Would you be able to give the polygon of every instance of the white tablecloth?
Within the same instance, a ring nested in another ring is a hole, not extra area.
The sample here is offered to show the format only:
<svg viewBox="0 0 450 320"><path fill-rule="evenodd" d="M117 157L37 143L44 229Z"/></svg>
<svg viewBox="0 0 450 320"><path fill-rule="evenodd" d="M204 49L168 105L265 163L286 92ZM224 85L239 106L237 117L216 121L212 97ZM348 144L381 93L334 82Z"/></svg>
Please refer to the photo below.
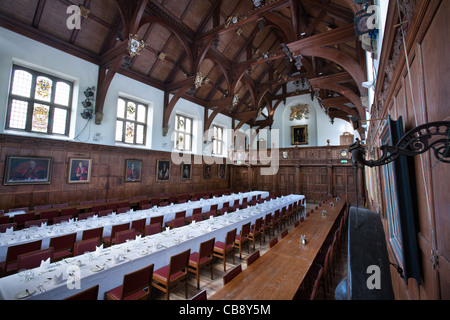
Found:
<svg viewBox="0 0 450 320"><path fill-rule="evenodd" d="M201 243L214 237L216 241L224 241L228 231L237 228L239 234L242 225L249 222L254 223L257 218L264 217L267 213L271 213L305 197L300 195L290 195L285 197L279 198L251 207L211 219L164 232L107 248L98 255L94 253L87 253L83 255L61 261L50 265L50 269L41 270L40 268L33 269L34 278L28 281L24 279L22 275L16 274L0 279L0 299L9 300L15 300L17 294L26 290L33 294L25 299L52 300L60 300L98 284L99 284L99 299L103 299L106 291L122 284L124 275L154 263L155 270L169 263L171 256L189 249L193 252L198 251ZM63 282L59 284L53 284L53 278L63 273ZM74 280L80 278L80 287L76 288L69 280ZM124 259L117 263L114 258L123 254ZM70 272L75 270L72 276L68 276ZM80 261L82 265L78 268Z"/></svg>
<svg viewBox="0 0 450 320"><path fill-rule="evenodd" d="M164 219L163 225L167 222L173 220L177 212L186 210L186 217L191 216L194 209L201 207L203 213L208 212L213 204L217 204L220 210L225 202L230 202L231 207L237 198L242 205L243 198L247 198L250 202L252 197L260 195L263 199L270 195L264 191L254 191L246 193L241 193L190 202L182 204L175 204L164 207L154 207L148 210L130 211L126 213L118 214L113 214L105 217L97 218L91 218L87 220L77 221L72 221L69 223L64 223L57 225L37 227L15 231L9 234L3 233L0 234L0 261L5 261L8 247L10 246L38 240L42 240L41 249L49 248L50 239L56 237L72 233L77 233L77 241L81 241L83 231L100 227L103 227L103 237L111 235L112 226L144 218L146 218L146 226L150 223L151 217L163 215Z"/></svg>

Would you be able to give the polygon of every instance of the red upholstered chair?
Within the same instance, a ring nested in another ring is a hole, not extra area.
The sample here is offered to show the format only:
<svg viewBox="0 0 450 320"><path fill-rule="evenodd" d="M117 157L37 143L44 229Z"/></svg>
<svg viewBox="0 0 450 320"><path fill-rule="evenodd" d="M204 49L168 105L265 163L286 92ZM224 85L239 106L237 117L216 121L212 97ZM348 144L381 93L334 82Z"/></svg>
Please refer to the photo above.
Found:
<svg viewBox="0 0 450 320"><path fill-rule="evenodd" d="M151 291L154 266L153 264L148 266L141 269L124 275L122 285L110 290L105 293L105 300L145 300L149 299Z"/></svg>
<svg viewBox="0 0 450 320"><path fill-rule="evenodd" d="M159 205L160 207L164 207L169 205L169 202L167 201L163 202L162 201Z"/></svg>
<svg viewBox="0 0 450 320"><path fill-rule="evenodd" d="M143 219L140 219L132 221L131 226L131 228L135 230L135 235L141 235L145 232L144 231L146 223L146 218L141 218Z"/></svg>
<svg viewBox="0 0 450 320"><path fill-rule="evenodd" d="M24 214L20 214L14 215L13 220L13 222L16 222L19 229L23 227L26 221L30 221L35 219L35 214L33 213L26 213Z"/></svg>
<svg viewBox="0 0 450 320"><path fill-rule="evenodd" d="M5 233L7 229L9 229L13 228L13 230L14 232L17 228L17 223L13 222L14 223L10 223L2 224L0 226L0 233Z"/></svg>
<svg viewBox="0 0 450 320"><path fill-rule="evenodd" d="M119 210L121 208L128 208L129 210L130 206L130 202L128 201L122 201L120 202L119 202L118 206Z"/></svg>
<svg viewBox="0 0 450 320"><path fill-rule="evenodd" d="M197 274L197 289L199 289L199 285L200 279L199 280L201 268L202 269L210 265L211 279L213 279L213 253L215 238L213 238L200 244L199 252L195 252L190 255L189 261L189 265L188 270L193 273Z"/></svg>
<svg viewBox="0 0 450 320"><path fill-rule="evenodd" d="M278 242L278 238L276 237L272 239L269 244L269 248L271 248L277 244Z"/></svg>
<svg viewBox="0 0 450 320"><path fill-rule="evenodd" d="M106 208L104 209L109 209L113 211L116 211L118 206L117 203L112 203L108 202L106 205Z"/></svg>
<svg viewBox="0 0 450 320"><path fill-rule="evenodd" d="M235 211L238 209L240 209L240 203L239 205L240 200L239 199L235 199L233 204L231 208L229 209L234 212Z"/></svg>
<svg viewBox="0 0 450 320"><path fill-rule="evenodd" d="M31 228L29 227L35 226L39 227L43 224L48 222L48 220L46 219L40 219L38 220L34 220L26 221L24 227L27 228Z"/></svg>
<svg viewBox="0 0 450 320"><path fill-rule="evenodd" d="M185 226L186 224L185 219L183 218L178 218L176 219L175 219L171 221L169 226L173 229Z"/></svg>
<svg viewBox="0 0 450 320"><path fill-rule="evenodd" d="M140 199L139 203L139 207L141 210L148 209L147 206L145 209L144 206L150 205L149 200L150 199L146 198L144 199ZM151 207L152 206L148 207L151 208Z"/></svg>
<svg viewBox="0 0 450 320"><path fill-rule="evenodd" d="M269 232L269 240L270 238L270 230L273 230L273 226L271 225L272 217L271 213L267 213L265 217L263 222L261 226L261 234L263 238L264 244L265 242L265 236L266 232ZM274 236L274 233L273 234Z"/></svg>
<svg viewBox="0 0 450 320"><path fill-rule="evenodd" d="M8 216L4 216L0 214L0 225L3 224L10 223L10 217Z"/></svg>
<svg viewBox="0 0 450 320"><path fill-rule="evenodd" d="M34 211L37 211L49 209L51 208L51 205L38 205L40 206L35 206L34 209Z"/></svg>
<svg viewBox="0 0 450 320"><path fill-rule="evenodd" d="M321 281L322 280L323 270L321 267L320 269L317 276L315 281L314 282L313 288L311 294L309 298L311 300L316 300L318 297L318 293ZM323 293L323 297L324 299L326 298L325 287Z"/></svg>
<svg viewBox="0 0 450 320"><path fill-rule="evenodd" d="M113 213L113 209L107 209L99 211L97 216L100 217L108 216L108 215Z"/></svg>
<svg viewBox="0 0 450 320"><path fill-rule="evenodd" d="M57 209L49 209L51 210L46 210L41 212L39 216L40 219L46 219L51 223L53 223L53 220L54 218L59 216L59 210Z"/></svg>
<svg viewBox="0 0 450 320"><path fill-rule="evenodd" d="M95 214L95 212L87 212L85 213L80 213L78 216L78 220L87 220L89 218L93 217Z"/></svg>
<svg viewBox="0 0 450 320"><path fill-rule="evenodd" d="M216 257L223 259L224 267L224 271L226 271L226 258L227 254L232 253L233 261L233 266L235 262L234 250L235 248L234 243L236 236L237 230L236 228L226 233L227 234L225 240L225 242L216 242L214 246L213 252L213 256Z"/></svg>
<svg viewBox="0 0 450 320"><path fill-rule="evenodd" d="M206 290L204 290L200 292L191 298L191 300L195 301L200 300L200 301L203 300L207 300L207 294Z"/></svg>
<svg viewBox="0 0 450 320"><path fill-rule="evenodd" d="M161 225L157 223L153 223L155 224L152 224L145 226L145 236L153 235L154 234L160 233L162 229L161 230Z"/></svg>
<svg viewBox="0 0 450 320"><path fill-rule="evenodd" d="M249 256L246 261L247 265L248 266L249 266L259 258L260 258L260 251L258 250L256 251Z"/></svg>
<svg viewBox="0 0 450 320"><path fill-rule="evenodd" d="M18 271L17 266L17 260L19 255L39 250L41 249L42 240L37 240L39 241L30 242L13 246L8 247L5 261L0 263L0 274L4 276L12 274Z"/></svg>
<svg viewBox="0 0 450 320"><path fill-rule="evenodd" d="M115 244L119 244L124 243L128 240L132 240L135 239L135 230L133 229L129 229L127 230L126 230L115 233Z"/></svg>
<svg viewBox="0 0 450 320"><path fill-rule="evenodd" d="M210 217L211 216L216 217L217 214L216 211L209 211L203 214L201 215L203 215L203 219L209 219Z"/></svg>
<svg viewBox="0 0 450 320"><path fill-rule="evenodd" d="M272 220L271 218L271 223L270 223L273 230L273 232L275 232L275 226L277 230L277 234L278 234L280 227L280 211L278 210L276 210L274 214ZM274 233L272 234L274 235Z"/></svg>
<svg viewBox="0 0 450 320"><path fill-rule="evenodd" d="M241 231L239 235L236 235L234 245L239 248L239 256L242 260L242 250L243 246L247 244L248 248L248 253L250 253L249 238L250 227L251 223L249 221L246 225L245 223L241 228Z"/></svg>
<svg viewBox="0 0 450 320"><path fill-rule="evenodd" d="M186 216L186 211L179 211L181 212L176 212L175 215L174 219L170 221L166 222L166 226L171 227L169 228L174 228L174 226L173 225L175 220L179 219L183 219L184 223L185 222ZM178 225L179 227L179 223L177 223Z"/></svg>
<svg viewBox="0 0 450 320"><path fill-rule="evenodd" d="M288 230L287 229L285 230L281 233L281 237L282 239L286 236L288 235Z"/></svg>
<svg viewBox="0 0 450 320"><path fill-rule="evenodd" d="M53 255L54 257L54 261L58 261L68 257L74 256L72 251L76 240L77 235L76 233L72 233L72 234L65 235L57 237L51 238L50 241L49 247L53 247L54 251Z"/></svg>
<svg viewBox="0 0 450 320"><path fill-rule="evenodd" d="M68 208L66 209L62 209L61 212L60 216L68 216L72 218L76 216L77 214L77 209L75 208Z"/></svg>
<svg viewBox="0 0 450 320"><path fill-rule="evenodd" d="M55 204L51 207L56 208L61 208L68 207L68 203L62 203L60 204Z"/></svg>
<svg viewBox="0 0 450 320"><path fill-rule="evenodd" d="M128 213L126 212L130 211L130 207L119 207L117 210L117 214Z"/></svg>
<svg viewBox="0 0 450 320"><path fill-rule="evenodd" d="M153 281L152 285L156 288L166 293L167 300L171 299L170 298L170 290L180 282L184 280L185 284L185 290L186 300L188 297L188 284L187 280L188 272L188 265L190 254L190 249L178 254L171 257L170 264L163 267L153 272Z"/></svg>
<svg viewBox="0 0 450 320"><path fill-rule="evenodd" d="M233 279L239 274L242 272L242 268L241 264L240 264L236 266L226 274L223 277L223 284L225 285L228 283Z"/></svg>
<svg viewBox="0 0 450 320"><path fill-rule="evenodd" d="M288 216L286 207L283 207L280 214L280 224L282 227L286 224L287 227L288 223Z"/></svg>
<svg viewBox="0 0 450 320"><path fill-rule="evenodd" d="M153 205L149 203L145 204L142 204L141 206L141 210L145 210L149 209L153 207Z"/></svg>
<svg viewBox="0 0 450 320"><path fill-rule="evenodd" d="M111 233L111 235L103 238L103 243L107 245L108 246L114 245L115 243L115 234L118 232L124 231L129 229L130 223L123 223L125 224L121 224L112 226Z"/></svg>
<svg viewBox="0 0 450 320"><path fill-rule="evenodd" d="M212 205L211 206L210 211L216 211L217 213L218 208L218 204L214 204Z"/></svg>
<svg viewBox="0 0 450 320"><path fill-rule="evenodd" d="M53 224L58 224L64 222L68 222L71 218L71 216L67 215L69 216L60 216L53 218Z"/></svg>
<svg viewBox="0 0 450 320"><path fill-rule="evenodd" d="M80 241L75 243L73 253L74 251L74 256L78 256L83 254L86 252L94 252L96 251L96 247L99 247L101 243L100 242L100 238L91 238L89 239Z"/></svg>
<svg viewBox="0 0 450 320"><path fill-rule="evenodd" d="M94 238L101 240L103 237L103 227L99 227L97 228L84 230L82 234L82 240L86 240Z"/></svg>
<svg viewBox="0 0 450 320"><path fill-rule="evenodd" d="M253 242L253 250L255 250L255 244L256 238L259 238L260 244L261 246L261 230L262 222L263 218L261 217L257 219L256 218L255 224L251 227L249 232L248 235L248 240Z"/></svg>
<svg viewBox="0 0 450 320"><path fill-rule="evenodd" d="M160 201L160 199L158 198L155 198L151 199L150 203L153 205L159 205Z"/></svg>
<svg viewBox="0 0 450 320"><path fill-rule="evenodd" d="M190 217L188 217L185 219L188 224L193 222L194 221L199 222L203 220L203 214L201 213L198 213L194 214Z"/></svg>
<svg viewBox="0 0 450 320"><path fill-rule="evenodd" d="M54 248L50 247L48 248L31 252L19 255L17 259L17 270L29 269L33 269L38 267L41 265L41 261L45 261L50 258L51 263L53 260L53 249Z"/></svg>
<svg viewBox="0 0 450 320"><path fill-rule="evenodd" d="M157 223L160 225L162 231L163 226L164 216L162 215L160 216L155 216L150 218L150 222L149 224L151 225Z"/></svg>
<svg viewBox="0 0 450 320"><path fill-rule="evenodd" d="M87 301L98 300L99 285L95 285L95 286L73 295L64 299L65 300L83 301Z"/></svg>
<svg viewBox="0 0 450 320"><path fill-rule="evenodd" d="M91 210L96 214L97 214L101 211L105 210L105 204L97 204L93 205Z"/></svg>

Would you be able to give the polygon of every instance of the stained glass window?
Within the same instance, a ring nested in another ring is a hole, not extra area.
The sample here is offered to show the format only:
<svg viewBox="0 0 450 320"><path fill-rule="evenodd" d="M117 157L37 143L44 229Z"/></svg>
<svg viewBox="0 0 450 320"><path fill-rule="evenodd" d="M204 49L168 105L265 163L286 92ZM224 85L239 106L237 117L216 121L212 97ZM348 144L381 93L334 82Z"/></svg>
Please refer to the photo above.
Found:
<svg viewBox="0 0 450 320"><path fill-rule="evenodd" d="M118 100L117 109L116 134L115 141L122 142L129 144L145 145L145 141L147 126L147 118L148 106L133 100L120 97Z"/></svg>
<svg viewBox="0 0 450 320"><path fill-rule="evenodd" d="M181 115L176 114L176 120L175 127L175 149L182 151L192 151L192 124L193 120L191 118Z"/></svg>
<svg viewBox="0 0 450 320"><path fill-rule="evenodd" d="M20 66L14 65L12 72L11 88L9 96L8 111L6 125L6 129L20 130L22 131L46 134L68 135L70 119L70 109L73 93L73 83L59 78Z"/></svg>
<svg viewBox="0 0 450 320"><path fill-rule="evenodd" d="M32 131L35 132L47 133L49 119L49 115L50 107L46 105L39 104L35 104L34 106L32 120Z"/></svg>

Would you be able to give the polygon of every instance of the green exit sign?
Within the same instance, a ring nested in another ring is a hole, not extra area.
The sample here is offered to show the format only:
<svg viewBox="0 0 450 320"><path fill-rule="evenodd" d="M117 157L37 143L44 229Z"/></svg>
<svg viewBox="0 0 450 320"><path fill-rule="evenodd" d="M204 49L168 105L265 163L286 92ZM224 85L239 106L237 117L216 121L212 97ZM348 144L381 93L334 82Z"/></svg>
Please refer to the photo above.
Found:
<svg viewBox="0 0 450 320"><path fill-rule="evenodd" d="M344 164L348 163L348 160L340 160L341 165L342 164Z"/></svg>

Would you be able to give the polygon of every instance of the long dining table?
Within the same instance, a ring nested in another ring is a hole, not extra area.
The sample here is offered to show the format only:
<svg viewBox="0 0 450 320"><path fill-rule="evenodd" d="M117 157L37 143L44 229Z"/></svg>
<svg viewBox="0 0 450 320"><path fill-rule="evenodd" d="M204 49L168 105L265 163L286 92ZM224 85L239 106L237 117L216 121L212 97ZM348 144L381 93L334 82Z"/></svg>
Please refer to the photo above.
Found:
<svg viewBox="0 0 450 320"><path fill-rule="evenodd" d="M268 201L240 210L198 222L192 223L183 227L167 230L154 235L143 237L138 237L134 240L104 248L99 247L96 251L48 264L42 263L40 267L24 272L11 275L0 279L0 300L30 299L43 300L61 300L95 285L99 285L99 299L103 299L105 292L122 284L124 275L154 263L155 270L168 264L172 256L189 249L193 252L198 251L200 244L214 237L218 241L224 241L228 231L237 228L239 234L242 225L249 222L253 223L259 218L288 206L305 198L301 195L290 195Z"/></svg>
<svg viewBox="0 0 450 320"><path fill-rule="evenodd" d="M41 249L49 248L50 239L56 237L73 233L77 234L76 241L81 241L82 237L83 231L96 228L103 227L103 237L110 236L112 227L117 224L128 223L141 219L146 219L146 226L150 223L151 218L157 216L163 216L163 225L174 218L176 213L182 211L186 211L186 217L192 216L194 208L201 208L203 213L208 212L213 204L217 204L219 209L223 208L224 203L229 202L230 207L236 199L241 205L245 197L249 202L254 197L262 196L263 199L269 196L269 192L263 191L250 191L252 192L239 193L206 199L202 199L179 204L173 204L161 207L156 206L145 210L131 210L125 213L117 214L114 212L108 216L100 217L95 216L85 220L80 220L72 219L68 222L64 222L56 225L47 225L45 224L40 227L35 227L4 233L0 233L0 261L5 261L7 252L9 246L40 240L42 241Z"/></svg>
<svg viewBox="0 0 450 320"><path fill-rule="evenodd" d="M318 208L297 227L248 267L208 299L213 300L292 300L297 292L338 216L346 206L345 200L330 199ZM307 241L306 245L301 243L302 235ZM322 210L327 211L323 216Z"/></svg>

